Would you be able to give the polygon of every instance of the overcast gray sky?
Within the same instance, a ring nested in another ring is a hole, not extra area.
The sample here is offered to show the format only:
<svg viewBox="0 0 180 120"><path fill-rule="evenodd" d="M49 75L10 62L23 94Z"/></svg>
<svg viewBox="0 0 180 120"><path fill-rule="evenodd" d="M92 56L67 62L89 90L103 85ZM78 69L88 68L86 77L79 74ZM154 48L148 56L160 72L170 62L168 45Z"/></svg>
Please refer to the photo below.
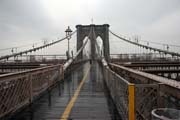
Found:
<svg viewBox="0 0 180 120"><path fill-rule="evenodd" d="M102 24L106 23L110 24L110 29L116 33L124 35L131 37L135 35L140 35L142 40L146 40L154 42L159 42L163 43L180 45L180 0L0 0L0 49L4 48L28 44L38 42L42 42L42 38L43 39L51 40L57 37L62 37L65 35L64 31L68 25L75 31L75 25L80 24L90 24L93 17L94 24ZM112 42L111 47L111 53L117 53L126 52L126 45L120 44L124 50L117 50L119 47L118 42L113 42L114 38L110 36ZM55 47L51 48L50 53L64 53L67 44L64 41ZM75 47L71 44L71 48ZM0 54L3 55L2 51Z"/></svg>

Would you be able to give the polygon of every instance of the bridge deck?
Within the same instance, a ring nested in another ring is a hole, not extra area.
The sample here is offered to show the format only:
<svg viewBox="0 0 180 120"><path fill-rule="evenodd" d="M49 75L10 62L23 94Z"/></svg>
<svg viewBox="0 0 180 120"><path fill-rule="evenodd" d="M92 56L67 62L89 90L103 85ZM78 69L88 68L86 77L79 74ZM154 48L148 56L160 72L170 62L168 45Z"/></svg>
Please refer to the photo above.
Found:
<svg viewBox="0 0 180 120"><path fill-rule="evenodd" d="M90 75L88 75L80 92L76 101L75 102L70 115L69 118L74 119L91 119L106 120L110 120L111 118L111 116L109 112L106 98L104 92L104 88L102 78L102 76L98 75L98 70L97 66L93 65L91 66Z"/></svg>
<svg viewBox="0 0 180 120"><path fill-rule="evenodd" d="M47 94L42 98L36 102L32 105L32 108L28 109L20 114L19 114L12 119L14 120L15 118L19 120L20 119L27 120L31 118L31 119L36 120L54 120L67 119L78 120L89 119L108 120L116 117L117 118L118 116L115 111L116 110L110 111L115 106L109 104L110 99L105 91L105 89L103 81L103 76L102 76L100 68L96 65L95 64L89 65L91 64L84 64L86 65L80 67L73 72L68 77L61 85L61 96L58 95L59 93L58 87L53 89L51 92L51 106L48 106L48 94ZM33 111L31 113L31 115L29 111ZM89 72L88 68L90 68Z"/></svg>

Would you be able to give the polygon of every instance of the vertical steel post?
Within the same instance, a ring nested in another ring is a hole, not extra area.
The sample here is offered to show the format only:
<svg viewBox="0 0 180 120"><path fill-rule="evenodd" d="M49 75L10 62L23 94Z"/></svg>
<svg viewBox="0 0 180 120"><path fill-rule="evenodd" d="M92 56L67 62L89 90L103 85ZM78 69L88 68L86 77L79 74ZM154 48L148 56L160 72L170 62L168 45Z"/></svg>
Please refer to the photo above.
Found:
<svg viewBox="0 0 180 120"><path fill-rule="evenodd" d="M48 106L51 106L51 92L52 91L48 90Z"/></svg>
<svg viewBox="0 0 180 120"><path fill-rule="evenodd" d="M30 96L29 101L30 102L28 108L30 115L30 120L34 119L33 118L33 112L32 108L33 96L33 88L32 79L32 75L30 74L28 75L29 83L29 87L30 85L29 92L30 95L29 98Z"/></svg>
<svg viewBox="0 0 180 120"><path fill-rule="evenodd" d="M29 94L30 92L30 104L33 100L33 88L32 84L33 86L32 82L32 78L31 80L32 75L31 74L28 76L30 88Z"/></svg>
<svg viewBox="0 0 180 120"><path fill-rule="evenodd" d="M133 84L129 84L128 87L129 94L128 98L129 102L128 106L129 108L129 114L128 112L129 116L129 120L135 120L135 85Z"/></svg>
<svg viewBox="0 0 180 120"><path fill-rule="evenodd" d="M69 38L68 39L68 61L70 58L70 49Z"/></svg>
<svg viewBox="0 0 180 120"><path fill-rule="evenodd" d="M48 89L47 87L48 91L48 105L51 106L51 93L50 86L51 86L50 83L51 85L50 80L50 70L48 68Z"/></svg>
<svg viewBox="0 0 180 120"><path fill-rule="evenodd" d="M61 73L62 70L61 65L57 67L59 67L58 70L59 68L58 73L59 71L58 83L59 95L60 97L61 95L61 75L62 71Z"/></svg>
<svg viewBox="0 0 180 120"><path fill-rule="evenodd" d="M59 92L59 96L61 96L61 83L62 82L58 81L58 86Z"/></svg>

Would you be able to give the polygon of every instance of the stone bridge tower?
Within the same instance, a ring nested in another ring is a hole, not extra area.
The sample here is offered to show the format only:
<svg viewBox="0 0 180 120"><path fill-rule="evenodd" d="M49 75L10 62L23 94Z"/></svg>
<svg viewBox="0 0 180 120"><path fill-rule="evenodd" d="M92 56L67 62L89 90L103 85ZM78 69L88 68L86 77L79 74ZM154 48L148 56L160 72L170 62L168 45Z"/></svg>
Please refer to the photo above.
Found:
<svg viewBox="0 0 180 120"><path fill-rule="evenodd" d="M108 61L110 60L110 56L109 41L109 26L108 24L100 25L96 25L92 24L90 25L78 25L76 26L77 30L77 51L82 47L84 38L89 35L91 28L93 29L96 35L96 38L99 36L102 39L104 52L103 53L106 60ZM95 41L96 39L91 39L93 38L91 34L90 36L91 46L91 59L94 60L96 58L95 47L96 49L95 44L96 44ZM78 57L78 59L82 59L83 58L83 54L82 51Z"/></svg>

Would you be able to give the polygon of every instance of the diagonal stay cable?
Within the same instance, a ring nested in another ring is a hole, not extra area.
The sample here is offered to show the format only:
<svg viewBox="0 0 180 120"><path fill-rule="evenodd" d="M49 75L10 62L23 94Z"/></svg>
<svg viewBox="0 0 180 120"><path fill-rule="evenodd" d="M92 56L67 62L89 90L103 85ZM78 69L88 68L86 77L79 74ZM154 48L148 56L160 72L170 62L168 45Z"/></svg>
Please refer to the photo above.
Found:
<svg viewBox="0 0 180 120"><path fill-rule="evenodd" d="M74 58L70 58L64 65L63 68L64 72L71 64L78 56L80 54L87 44L92 33L92 29L90 29L89 35L87 37L85 41L81 47L76 53Z"/></svg>
<svg viewBox="0 0 180 120"><path fill-rule="evenodd" d="M125 38L121 37L109 30L111 34L120 39L131 44L133 44L137 46L152 50L157 51L161 53L168 54L174 56L180 57L180 54L178 53L169 51L156 48L141 44L131 41Z"/></svg>
<svg viewBox="0 0 180 120"><path fill-rule="evenodd" d="M55 41L51 43L47 44L37 47L27 50L21 52L15 53L8 55L7 55L0 57L0 60L7 59L12 58L10 57L15 57L20 55L20 57L23 53L24 54L30 53L34 51L34 52L41 49L51 46L60 42L66 39L70 36L74 35L76 32L75 30L73 33L68 36L65 37L61 39Z"/></svg>

